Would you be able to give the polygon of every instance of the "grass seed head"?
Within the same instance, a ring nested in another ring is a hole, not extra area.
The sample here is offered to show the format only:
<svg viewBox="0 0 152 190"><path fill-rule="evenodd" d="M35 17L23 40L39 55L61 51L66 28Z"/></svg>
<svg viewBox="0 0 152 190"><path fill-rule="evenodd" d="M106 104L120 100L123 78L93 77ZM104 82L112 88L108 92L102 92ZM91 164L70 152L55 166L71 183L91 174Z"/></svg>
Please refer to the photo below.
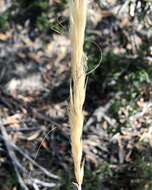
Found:
<svg viewBox="0 0 152 190"><path fill-rule="evenodd" d="M71 55L71 75L70 96L70 103L69 108L70 106L69 115L69 119L71 130L71 138L72 154L74 162L74 166L76 181L77 179L78 189L80 190L82 185L84 169L83 170L84 162L82 164L82 135L84 119L83 106L85 100L86 86L86 57L83 50L85 34L86 21L87 15L87 0L70 0L69 2L70 16L70 35L72 52Z"/></svg>

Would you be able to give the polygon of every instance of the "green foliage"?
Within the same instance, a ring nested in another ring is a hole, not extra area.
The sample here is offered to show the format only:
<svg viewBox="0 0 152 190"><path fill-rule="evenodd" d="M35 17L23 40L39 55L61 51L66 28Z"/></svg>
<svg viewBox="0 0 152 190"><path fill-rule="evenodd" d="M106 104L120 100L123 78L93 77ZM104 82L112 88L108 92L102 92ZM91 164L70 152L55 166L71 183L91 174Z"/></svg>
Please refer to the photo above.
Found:
<svg viewBox="0 0 152 190"><path fill-rule="evenodd" d="M3 13L5 14L0 15L0 30L5 30L9 28L9 17L8 13Z"/></svg>
<svg viewBox="0 0 152 190"><path fill-rule="evenodd" d="M48 17L46 13L42 13L41 16L38 17L36 21L36 25L37 27L40 31L44 31L48 30L49 26L50 28L50 23L48 19Z"/></svg>
<svg viewBox="0 0 152 190"><path fill-rule="evenodd" d="M110 190L128 189L131 190L151 190L152 184L152 164L149 162L142 161L140 158L139 160L133 163L134 164L119 165L118 169L115 165L115 168L110 167L110 165L108 164L104 164L106 165L102 166L101 172L103 176L102 181L102 183L106 184Z"/></svg>
<svg viewBox="0 0 152 190"><path fill-rule="evenodd" d="M150 65L142 64L144 63L141 57L135 59L133 58L129 58L128 55L116 55L110 51L103 54L101 63L100 67L96 70L89 76L96 85L97 90L103 97L107 96L112 93L115 94L117 93L120 94L115 100L110 108L109 113L111 117L116 119L119 124L118 127L112 128L107 128L107 132L111 134L115 134L122 131L121 130L122 121L123 123L123 127L132 127L129 122L125 118L121 120L120 117L122 108L125 109L129 117L141 111L137 103L141 97L143 93L143 88L147 85L149 85L152 78L151 71L152 73L152 66ZM91 43L87 43L86 46L89 52L93 52L93 53L89 53L88 59L89 63L89 69L92 70L96 65L99 58L99 52L97 53L91 49Z"/></svg>
<svg viewBox="0 0 152 190"><path fill-rule="evenodd" d="M58 13L62 11L66 2L65 0L61 0L61 2L59 3L54 4L54 6L50 6L49 4L49 0L42 0L44 1L38 0L13 0L13 10L18 10L16 17L17 22L24 24L25 21L28 20L30 21L30 25L35 28L36 28L41 32L46 32L50 30L58 33L62 33L62 28L58 22Z"/></svg>
<svg viewBox="0 0 152 190"><path fill-rule="evenodd" d="M84 185L84 189L87 190L92 190L92 188L98 190L101 188L101 178L99 174L98 174L94 171L90 169L86 168L85 171Z"/></svg>
<svg viewBox="0 0 152 190"><path fill-rule="evenodd" d="M150 81L149 75L148 74L146 70L142 69L140 70L133 72L135 73L130 73L128 76L128 81L130 81L135 88L139 88L142 83L149 83Z"/></svg>
<svg viewBox="0 0 152 190"><path fill-rule="evenodd" d="M151 190L152 186L152 164L149 162L144 161L140 158L131 164L124 164L117 166L116 164L114 168L110 163L108 163L104 162L94 170L90 168L85 168L85 175L83 187L86 190L92 190L92 188L98 190L106 188L106 187L111 190L129 189L130 190ZM65 182L65 176L63 176L63 183L66 183L65 185L60 188L68 190L72 189L72 185L71 182L72 180L70 176L69 177Z"/></svg>
<svg viewBox="0 0 152 190"><path fill-rule="evenodd" d="M48 0L42 0L44 1L38 0L14 0L13 2L17 4L19 6L21 7L19 8L28 9L29 11L32 10L37 9L41 11L43 11L47 10L49 3L48 5Z"/></svg>
<svg viewBox="0 0 152 190"><path fill-rule="evenodd" d="M48 0L42 0L44 1L38 0L14 0L13 2L14 6L14 10L18 10L17 15L16 13L16 18L18 22L24 23L26 20L30 20L30 24L34 26L36 26L37 23L40 23L40 28L42 24L44 27L45 28L47 24L48 20L49 3Z"/></svg>

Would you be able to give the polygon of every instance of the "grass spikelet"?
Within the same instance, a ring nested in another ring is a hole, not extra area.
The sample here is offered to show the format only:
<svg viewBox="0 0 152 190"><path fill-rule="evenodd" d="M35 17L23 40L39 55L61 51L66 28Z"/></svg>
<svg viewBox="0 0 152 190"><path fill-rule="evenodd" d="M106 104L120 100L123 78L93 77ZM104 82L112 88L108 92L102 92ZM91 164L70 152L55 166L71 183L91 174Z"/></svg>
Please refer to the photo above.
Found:
<svg viewBox="0 0 152 190"><path fill-rule="evenodd" d="M70 97L70 102L69 119L71 130L71 139L72 153L74 164L75 175L78 187L78 190L81 190L81 187L83 179L83 165L84 165L82 161L82 135L84 118L83 109L83 105L85 100L86 86L86 68L87 66L86 61L86 57L83 50L86 23L87 13L87 1L89 0L69 0L70 18L70 35L72 51L71 58L71 76Z"/></svg>

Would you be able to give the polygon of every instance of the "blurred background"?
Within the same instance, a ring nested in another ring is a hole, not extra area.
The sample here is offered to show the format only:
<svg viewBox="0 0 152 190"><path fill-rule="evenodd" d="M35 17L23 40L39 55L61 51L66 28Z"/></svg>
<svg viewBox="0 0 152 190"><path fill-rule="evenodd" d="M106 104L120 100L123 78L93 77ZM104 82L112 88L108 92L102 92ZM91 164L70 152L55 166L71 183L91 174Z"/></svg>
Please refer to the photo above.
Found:
<svg viewBox="0 0 152 190"><path fill-rule="evenodd" d="M68 4L66 0L0 0L0 116L1 120L0 125L0 190L18 190L22 189L29 190L73 190L72 182L74 178L73 171L73 162L71 158L70 133L68 122L69 83L70 73L70 44L68 30L69 26L68 9ZM83 137L84 141L85 173L83 190L152 190L152 68L152 0L89 0L88 20L86 32L85 51L88 57L88 82L86 100L84 108L85 112L85 120Z"/></svg>

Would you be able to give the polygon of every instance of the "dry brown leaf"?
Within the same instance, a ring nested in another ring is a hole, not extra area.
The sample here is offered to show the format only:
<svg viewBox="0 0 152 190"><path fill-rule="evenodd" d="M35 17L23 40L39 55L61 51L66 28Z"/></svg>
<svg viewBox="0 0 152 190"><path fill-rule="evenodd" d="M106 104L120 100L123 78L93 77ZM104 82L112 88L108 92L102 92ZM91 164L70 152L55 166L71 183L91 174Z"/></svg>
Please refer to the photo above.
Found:
<svg viewBox="0 0 152 190"><path fill-rule="evenodd" d="M4 41L8 40L10 36L6 34L2 33L0 33L0 41Z"/></svg>
<svg viewBox="0 0 152 190"><path fill-rule="evenodd" d="M41 145L44 149L48 149L48 144L47 140L44 140L41 144Z"/></svg>
<svg viewBox="0 0 152 190"><path fill-rule="evenodd" d="M8 116L4 121L4 125L12 125L19 124L20 123L22 118L22 114L15 114L12 116ZM14 126L13 125L13 127L14 127ZM17 126L17 128L18 128L18 127Z"/></svg>

